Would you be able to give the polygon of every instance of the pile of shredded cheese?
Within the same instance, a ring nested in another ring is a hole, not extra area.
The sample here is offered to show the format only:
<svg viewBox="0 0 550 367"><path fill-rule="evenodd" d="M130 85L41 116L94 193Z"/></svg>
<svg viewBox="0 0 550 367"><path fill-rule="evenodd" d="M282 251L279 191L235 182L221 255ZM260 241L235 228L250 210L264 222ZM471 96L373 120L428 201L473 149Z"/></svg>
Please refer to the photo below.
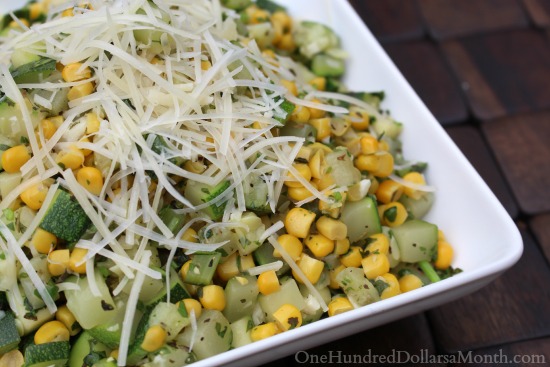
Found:
<svg viewBox="0 0 550 367"><path fill-rule="evenodd" d="M186 249L189 253L200 250L211 251L222 244L197 244L181 240L182 233L171 233L158 215L163 196L167 194L180 203L181 213L203 220L198 211L214 202L193 206L181 193L177 186L180 179L188 179L214 186L226 179L231 183L225 194L214 200L218 203L226 201L224 220L246 211L243 182L249 174L260 175L269 185L269 203L274 212L288 171L292 172L318 199L327 200L326 196L300 177L291 165L304 142L302 138L272 136L272 128L282 125L277 119L286 116L279 106L286 97L292 103L344 114L346 109L312 102L314 93L302 100L293 96L280 84L280 79L293 80L300 77L296 64L287 57L265 58L254 40L240 41L235 22L237 14L221 7L219 0L173 0L159 1L134 0L92 2L93 10L75 7L73 17L61 17L59 13L75 4L66 4L50 8L47 22L23 30L0 45L0 83L6 96L20 106L25 106L24 88L36 88L51 91L51 98L35 98L34 103L48 107L62 88L93 81L96 89L92 94L70 102L69 109L63 112L64 121L51 138L46 141L42 131L36 136L29 111L22 107L22 114L32 150L32 158L22 167L23 183L0 203L0 210L7 208L27 187L57 175L59 185L69 190L87 213L97 231L93 239L79 241L75 246L88 249L88 263L97 253L117 263L112 270L125 276L115 292L119 292L130 279L134 281L129 301L137 302L136 293L145 276L160 279L161 273L148 267L150 253L145 249L148 241L156 241L172 249L172 258L176 248ZM10 55L15 48L29 50L64 65L79 62L92 70L91 78L76 82L48 81L38 84L16 84L8 69ZM71 147L92 150L100 163L106 182L99 197L92 195L81 186L70 169L64 170L55 163L55 155ZM14 254L27 271L51 312L55 311L55 305L21 249L23 244L10 237L6 228L0 227ZM134 31L160 32L161 54L150 52L152 46L136 43ZM136 304L127 304L119 364L123 365ZM95 113L101 120L99 131L83 141L87 113ZM206 166L206 170L198 175L170 162L175 156ZM154 153L152 146L155 137L162 137L169 147L161 154ZM87 276L92 292L100 294L92 276ZM279 225L262 237L277 245L272 236ZM37 225L33 225L22 236L28 240ZM146 171L152 171L159 180L155 186ZM53 186L43 207L49 206L54 190ZM39 223L45 211L39 211L35 224ZM207 60L212 67L202 67Z"/></svg>

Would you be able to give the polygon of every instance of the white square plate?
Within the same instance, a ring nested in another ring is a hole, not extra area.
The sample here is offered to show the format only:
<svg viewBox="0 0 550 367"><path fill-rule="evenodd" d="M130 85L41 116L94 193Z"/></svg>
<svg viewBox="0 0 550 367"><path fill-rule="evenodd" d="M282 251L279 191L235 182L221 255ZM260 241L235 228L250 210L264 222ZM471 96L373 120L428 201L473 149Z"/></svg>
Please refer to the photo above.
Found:
<svg viewBox="0 0 550 367"><path fill-rule="evenodd" d="M405 124L402 138L405 157L412 160L428 161L429 165L427 176L429 184L437 187L435 205L426 219L435 223L443 230L456 251L453 265L462 268L464 272L441 282L296 329L222 354L193 364L193 366L238 366L255 365L272 360L416 313L448 302L472 292L486 285L518 260L523 250L522 239L516 226L494 195L442 128L392 62L346 0L320 0L314 1L276 0L282 5L286 6L295 18L320 21L330 26L340 35L343 47L349 54L345 83L350 89L358 91L373 91L384 90L387 95L382 107L391 110L392 116ZM24 5L25 0L0 3L0 14Z"/></svg>

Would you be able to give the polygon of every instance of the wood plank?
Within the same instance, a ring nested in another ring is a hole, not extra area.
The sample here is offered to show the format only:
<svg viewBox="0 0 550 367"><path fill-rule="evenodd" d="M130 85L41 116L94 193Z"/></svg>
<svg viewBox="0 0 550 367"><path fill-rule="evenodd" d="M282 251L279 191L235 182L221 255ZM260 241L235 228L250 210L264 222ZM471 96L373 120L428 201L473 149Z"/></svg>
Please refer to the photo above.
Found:
<svg viewBox="0 0 550 367"><path fill-rule="evenodd" d="M485 123L481 125L484 134L520 207L521 211L531 215L550 211L550 170L550 124L550 112L512 117Z"/></svg>
<svg viewBox="0 0 550 367"><path fill-rule="evenodd" d="M540 215L530 218L529 225L535 236L542 250L545 255L548 262L550 263L550 212L545 214Z"/></svg>
<svg viewBox="0 0 550 367"><path fill-rule="evenodd" d="M423 37L424 33L423 23L419 13L415 0L401 1L403 0L386 0L382 1L370 0L349 0L350 4L355 8L373 34L377 37L379 41L387 42L416 39Z"/></svg>
<svg viewBox="0 0 550 367"><path fill-rule="evenodd" d="M436 39L441 40L461 36L491 32L499 30L525 28L528 26L528 17L518 0L462 0L458 1L454 0L419 0L419 7L421 12L424 17L429 33Z"/></svg>
<svg viewBox="0 0 550 367"><path fill-rule="evenodd" d="M550 27L550 3L546 0L523 0L524 7L526 8L527 12L535 25L542 28L546 28Z"/></svg>
<svg viewBox="0 0 550 367"><path fill-rule="evenodd" d="M550 83L550 44L543 34L533 30L529 31L521 31L499 32L445 42L442 46L446 57L464 89L469 104L475 117L481 120L488 120L509 115L540 111L550 108L550 100L547 96Z"/></svg>
<svg viewBox="0 0 550 367"><path fill-rule="evenodd" d="M526 229L526 225L519 223L525 246L523 256L517 264L489 285L479 291L446 305L434 309L428 312L432 327L434 337L442 353L452 353L490 347L510 342L550 336L550 286L550 270L536 243Z"/></svg>
<svg viewBox="0 0 550 367"><path fill-rule="evenodd" d="M413 41L396 43L384 44L385 49L405 77L440 123L446 125L462 122L468 118L468 113L460 87L457 81L436 46L427 41ZM426 76L426 70L429 70L429 77Z"/></svg>

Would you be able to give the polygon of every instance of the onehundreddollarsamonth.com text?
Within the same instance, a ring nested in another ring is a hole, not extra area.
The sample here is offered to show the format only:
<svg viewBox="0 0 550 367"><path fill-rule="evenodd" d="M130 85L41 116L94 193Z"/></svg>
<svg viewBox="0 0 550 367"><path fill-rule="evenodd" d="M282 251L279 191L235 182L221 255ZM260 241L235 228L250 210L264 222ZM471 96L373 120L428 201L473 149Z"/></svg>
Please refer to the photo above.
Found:
<svg viewBox="0 0 550 367"><path fill-rule="evenodd" d="M317 354L306 351L300 351L295 354L294 358L297 363L320 364L364 364L368 363L379 364L389 363L394 364L404 363L402 364L437 363L462 363L466 364L471 363L482 364L515 364L519 363L538 364L546 364L546 356L542 354L522 354L512 355L504 354L501 348L497 353L489 354L477 354L471 351L463 352L459 352L455 354L433 354L427 349L419 350L417 354L406 351L392 349L391 353L387 354L375 354L369 348L362 354L347 354L339 350L329 350L321 354Z"/></svg>

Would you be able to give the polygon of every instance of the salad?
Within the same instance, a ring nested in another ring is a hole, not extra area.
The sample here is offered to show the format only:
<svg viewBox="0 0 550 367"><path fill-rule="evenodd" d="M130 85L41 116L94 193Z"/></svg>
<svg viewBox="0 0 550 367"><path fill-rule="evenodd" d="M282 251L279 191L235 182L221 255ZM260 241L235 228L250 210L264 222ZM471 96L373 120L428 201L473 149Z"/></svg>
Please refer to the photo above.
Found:
<svg viewBox="0 0 550 367"><path fill-rule="evenodd" d="M344 74L346 55L335 32L324 24L293 19L284 8L269 0L157 0L69 2L52 0L32 3L0 19L0 330L0 366L181 366L315 322L437 282L460 271L451 265L454 250L436 224L422 220L434 201L434 188L425 182L426 162L408 161L403 155L399 136L403 127L383 106L384 92L348 91L339 78Z"/></svg>

